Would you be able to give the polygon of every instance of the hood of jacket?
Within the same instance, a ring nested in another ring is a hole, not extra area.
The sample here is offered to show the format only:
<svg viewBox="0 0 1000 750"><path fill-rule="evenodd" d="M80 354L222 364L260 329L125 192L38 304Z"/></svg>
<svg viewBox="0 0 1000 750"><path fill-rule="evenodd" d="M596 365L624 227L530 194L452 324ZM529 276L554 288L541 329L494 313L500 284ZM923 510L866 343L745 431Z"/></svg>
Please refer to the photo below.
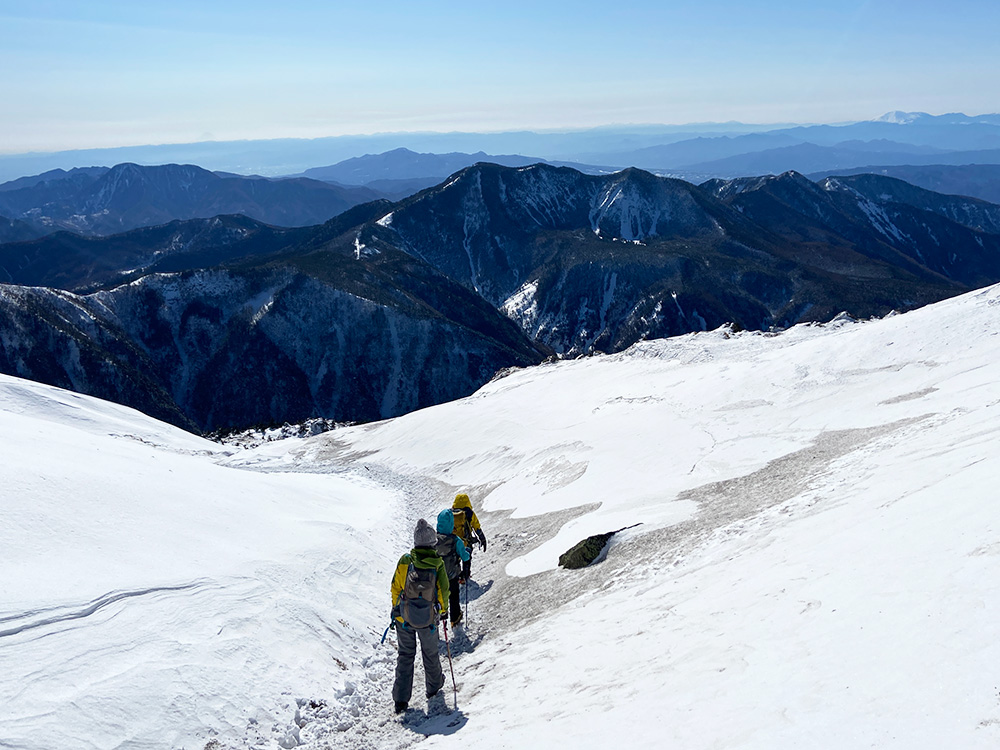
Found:
<svg viewBox="0 0 1000 750"><path fill-rule="evenodd" d="M472 508L471 502L469 496L466 494L458 494L455 498L453 505L453 509Z"/></svg>
<svg viewBox="0 0 1000 750"><path fill-rule="evenodd" d="M414 547L410 553L410 557L413 563L416 567L429 568L434 568L443 563L435 548L421 547Z"/></svg>
<svg viewBox="0 0 1000 750"><path fill-rule="evenodd" d="M451 509L444 509L437 515L437 532L443 534L451 534L454 530L454 514Z"/></svg>

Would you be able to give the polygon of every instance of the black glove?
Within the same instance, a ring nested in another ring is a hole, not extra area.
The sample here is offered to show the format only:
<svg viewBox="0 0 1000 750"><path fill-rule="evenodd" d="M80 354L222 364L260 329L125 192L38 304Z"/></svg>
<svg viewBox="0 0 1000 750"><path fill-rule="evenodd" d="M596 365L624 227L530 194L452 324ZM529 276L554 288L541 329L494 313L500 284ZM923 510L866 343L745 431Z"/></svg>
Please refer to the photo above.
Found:
<svg viewBox="0 0 1000 750"><path fill-rule="evenodd" d="M487 546L487 541L485 535L481 530L477 530L478 539L482 547L483 552L485 553Z"/></svg>
<svg viewBox="0 0 1000 750"><path fill-rule="evenodd" d="M448 615L447 611L441 613L440 620L441 624L446 624L448 620Z"/></svg>

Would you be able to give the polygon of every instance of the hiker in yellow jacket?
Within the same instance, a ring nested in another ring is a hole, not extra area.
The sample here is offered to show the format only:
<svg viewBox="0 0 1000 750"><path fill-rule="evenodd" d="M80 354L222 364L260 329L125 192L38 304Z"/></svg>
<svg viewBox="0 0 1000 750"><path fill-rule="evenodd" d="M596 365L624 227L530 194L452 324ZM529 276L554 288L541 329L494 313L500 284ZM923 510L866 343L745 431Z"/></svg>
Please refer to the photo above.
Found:
<svg viewBox="0 0 1000 750"><path fill-rule="evenodd" d="M392 693L396 714L406 710L411 696L418 637L424 667L426 693L428 700L439 692L446 682L440 663L437 628L438 622L447 620L449 596L449 582L444 562L436 552L437 534L425 519L420 519L414 530L414 548L399 559L391 584L392 615L397 635L398 656Z"/></svg>
<svg viewBox="0 0 1000 750"><path fill-rule="evenodd" d="M486 551L487 543L485 535L481 528L480 522L473 509L470 498L467 494L461 493L456 495L452 508L455 515L454 534L459 537L469 549L477 541L481 546L484 553ZM462 580L469 580L471 571L471 559L463 562Z"/></svg>

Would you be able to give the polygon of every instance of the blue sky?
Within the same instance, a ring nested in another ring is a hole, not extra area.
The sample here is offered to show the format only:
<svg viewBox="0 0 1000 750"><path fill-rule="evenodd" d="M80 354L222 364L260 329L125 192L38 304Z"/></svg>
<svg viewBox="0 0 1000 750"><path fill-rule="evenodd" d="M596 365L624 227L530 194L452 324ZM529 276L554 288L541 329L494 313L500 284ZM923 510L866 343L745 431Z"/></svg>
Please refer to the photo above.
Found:
<svg viewBox="0 0 1000 750"><path fill-rule="evenodd" d="M626 123L753 122L835 122L873 118L889 110L982 113L999 111L995 36L1000 27L1000 4L992 0L929 2L922 0L843 0L834 3L704 0L698 3L642 0L525 2L383 2L179 0L169 2L0 0L0 153L209 140L319 136L417 130L489 130L574 128Z"/></svg>

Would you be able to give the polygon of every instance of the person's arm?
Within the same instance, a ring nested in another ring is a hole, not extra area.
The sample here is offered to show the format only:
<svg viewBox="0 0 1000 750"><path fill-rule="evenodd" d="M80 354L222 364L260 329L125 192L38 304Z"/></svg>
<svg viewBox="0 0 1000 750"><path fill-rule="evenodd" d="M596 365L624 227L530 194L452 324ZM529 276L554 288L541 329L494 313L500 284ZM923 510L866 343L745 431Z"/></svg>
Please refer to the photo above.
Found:
<svg viewBox="0 0 1000 750"><path fill-rule="evenodd" d="M406 577L410 561L409 555L403 555L400 559L392 579L391 588L392 608L394 615L398 610L400 596L405 585ZM395 619L402 619L400 616Z"/></svg>
<svg viewBox="0 0 1000 750"><path fill-rule="evenodd" d="M462 561L466 561L470 560L471 556L464 543L460 538L456 537L456 551Z"/></svg>
<svg viewBox="0 0 1000 750"><path fill-rule="evenodd" d="M479 541L482 547L483 552L485 552L487 548L487 543L485 535L481 528L477 528L476 531Z"/></svg>
<svg viewBox="0 0 1000 750"><path fill-rule="evenodd" d="M439 559L436 565L437 573L439 610L443 617L447 614L450 594L450 586L445 566L444 561Z"/></svg>

